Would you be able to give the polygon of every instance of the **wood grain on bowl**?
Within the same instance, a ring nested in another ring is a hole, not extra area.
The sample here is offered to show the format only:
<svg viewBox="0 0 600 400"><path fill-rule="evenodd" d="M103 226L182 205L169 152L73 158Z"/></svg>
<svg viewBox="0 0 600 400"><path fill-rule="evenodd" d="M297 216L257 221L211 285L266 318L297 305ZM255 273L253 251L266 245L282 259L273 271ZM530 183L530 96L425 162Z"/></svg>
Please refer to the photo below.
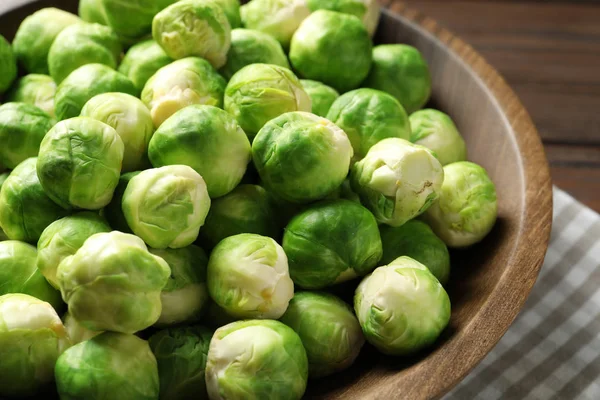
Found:
<svg viewBox="0 0 600 400"><path fill-rule="evenodd" d="M441 109L452 116L467 142L470 159L484 166L497 186L499 206L499 220L491 234L482 242L470 249L452 253L452 277L448 288L453 306L451 323L438 342L432 349L409 358L394 358L381 355L371 347L366 345L352 369L325 379L310 382L306 397L313 399L420 399L439 398L456 384L491 350L513 321L526 299L542 264L550 233L552 213L552 188L547 162L541 142L526 110L499 74L468 45L428 18L408 8L399 2L383 1L388 10L384 11L376 38L377 43L408 43L418 47L430 63L433 81L433 95L431 106ZM55 6L72 11L76 10L77 0L42 0L35 1L0 15L0 32L11 39L21 20L36 10L48 6Z"/></svg>

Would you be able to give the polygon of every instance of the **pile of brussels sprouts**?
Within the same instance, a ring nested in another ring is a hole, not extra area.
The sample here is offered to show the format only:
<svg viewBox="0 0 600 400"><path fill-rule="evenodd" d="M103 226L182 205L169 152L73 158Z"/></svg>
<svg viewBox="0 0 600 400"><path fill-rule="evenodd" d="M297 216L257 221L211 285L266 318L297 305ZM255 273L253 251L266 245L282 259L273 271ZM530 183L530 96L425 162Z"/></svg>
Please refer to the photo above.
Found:
<svg viewBox="0 0 600 400"><path fill-rule="evenodd" d="M418 49L400 44L372 46L380 11L375 0L254 0L240 7L239 0L80 0L79 16L53 8L42 9L24 19L11 45L0 36L0 171L0 228L0 397L42 396L55 386L61 399L299 399L305 391L308 378L323 378L352 366L366 341L374 346L364 350L398 356L413 354L433 344L450 321L450 301L444 287L450 276L449 248L465 248L482 240L491 231L497 216L496 188L483 168L466 160L466 145L449 115L425 108L432 88L428 66ZM336 295L343 281L355 288L353 308Z"/></svg>

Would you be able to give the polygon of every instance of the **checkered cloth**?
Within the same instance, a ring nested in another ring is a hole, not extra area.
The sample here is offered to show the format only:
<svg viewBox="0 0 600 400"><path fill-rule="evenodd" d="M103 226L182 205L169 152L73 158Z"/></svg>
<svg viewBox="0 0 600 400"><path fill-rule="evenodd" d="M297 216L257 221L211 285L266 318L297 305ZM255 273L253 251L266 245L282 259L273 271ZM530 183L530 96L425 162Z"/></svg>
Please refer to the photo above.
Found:
<svg viewBox="0 0 600 400"><path fill-rule="evenodd" d="M600 400L600 216L559 189L554 189L554 224L550 243L543 268L523 310L505 335L491 353L443 400L479 399L483 400L506 399L559 399Z"/></svg>

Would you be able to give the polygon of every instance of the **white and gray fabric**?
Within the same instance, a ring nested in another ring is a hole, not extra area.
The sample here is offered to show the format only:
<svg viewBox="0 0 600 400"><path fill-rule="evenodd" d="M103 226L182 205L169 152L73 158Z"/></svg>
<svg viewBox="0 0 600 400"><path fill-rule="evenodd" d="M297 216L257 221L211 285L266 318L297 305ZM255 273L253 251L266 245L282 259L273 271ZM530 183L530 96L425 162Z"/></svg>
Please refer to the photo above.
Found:
<svg viewBox="0 0 600 400"><path fill-rule="evenodd" d="M543 399L600 400L600 215L580 203L564 192L554 188L554 214L552 234L544 265L523 310L492 352L456 387L443 400Z"/></svg>

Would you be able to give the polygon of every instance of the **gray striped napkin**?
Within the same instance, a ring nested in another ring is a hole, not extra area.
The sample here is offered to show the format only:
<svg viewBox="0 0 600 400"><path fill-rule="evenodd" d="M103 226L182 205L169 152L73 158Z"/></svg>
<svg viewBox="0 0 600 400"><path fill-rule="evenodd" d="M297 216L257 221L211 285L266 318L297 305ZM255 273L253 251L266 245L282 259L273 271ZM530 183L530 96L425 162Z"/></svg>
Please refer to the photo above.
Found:
<svg viewBox="0 0 600 400"><path fill-rule="evenodd" d="M505 399L559 399L600 400L600 215L586 207L561 190L554 188L554 218L552 235L546 259L538 279L524 308L508 331L492 351L444 400L480 399L484 400Z"/></svg>

